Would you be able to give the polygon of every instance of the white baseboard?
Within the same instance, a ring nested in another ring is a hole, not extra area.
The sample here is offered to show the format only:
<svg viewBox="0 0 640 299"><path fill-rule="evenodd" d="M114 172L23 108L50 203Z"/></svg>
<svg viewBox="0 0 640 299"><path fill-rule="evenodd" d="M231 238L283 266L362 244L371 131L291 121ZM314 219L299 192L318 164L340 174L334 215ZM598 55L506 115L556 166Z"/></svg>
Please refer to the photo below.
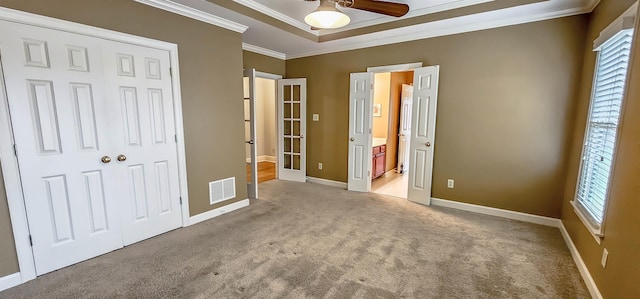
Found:
<svg viewBox="0 0 640 299"><path fill-rule="evenodd" d="M451 208L483 214L495 216L532 223L553 227L557 227L560 231L564 240L583 279L592 297L599 299L603 298L596 284L587 268L569 234L560 219L500 209L465 203L458 202L436 198L432 198L431 203L435 206L439 206Z"/></svg>
<svg viewBox="0 0 640 299"><path fill-rule="evenodd" d="M311 177L307 177L307 182L312 183L324 185L334 187L345 189L347 189L347 183L330 180L319 178Z"/></svg>
<svg viewBox="0 0 640 299"><path fill-rule="evenodd" d="M271 156L265 155L263 156L258 156L257 158L257 162L267 162L276 163L276 158L275 156Z"/></svg>
<svg viewBox="0 0 640 299"><path fill-rule="evenodd" d="M244 207L249 206L250 202L248 198L243 200L239 201L225 206L190 217L189 220L189 225L193 225L203 221L205 221L236 210Z"/></svg>
<svg viewBox="0 0 640 299"><path fill-rule="evenodd" d="M269 156L265 155L263 156L258 156L256 159L257 162L269 162L276 163L276 157L274 156ZM246 158L246 163L251 163L251 158Z"/></svg>
<svg viewBox="0 0 640 299"><path fill-rule="evenodd" d="M21 273L19 272L17 273L12 274L2 277L0 277L0 291L2 291L13 287L18 285L22 283Z"/></svg>
<svg viewBox="0 0 640 299"><path fill-rule="evenodd" d="M559 226L560 219L553 218L513 211L471 204L436 198L432 198L431 204L435 206L440 206L489 215L527 222L548 226L557 227Z"/></svg>
<svg viewBox="0 0 640 299"><path fill-rule="evenodd" d="M559 228L564 239L570 251L574 261L589 291L593 299L594 298L601 299L603 298L589 271L581 257L568 232L561 221L560 222L558 228Z"/></svg>

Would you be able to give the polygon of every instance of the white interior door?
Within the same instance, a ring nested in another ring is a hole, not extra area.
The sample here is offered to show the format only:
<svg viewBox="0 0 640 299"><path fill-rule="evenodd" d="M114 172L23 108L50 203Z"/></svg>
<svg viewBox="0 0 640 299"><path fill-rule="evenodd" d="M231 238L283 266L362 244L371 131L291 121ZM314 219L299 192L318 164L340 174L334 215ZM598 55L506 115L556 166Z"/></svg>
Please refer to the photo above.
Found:
<svg viewBox="0 0 640 299"><path fill-rule="evenodd" d="M282 180L306 182L306 142L305 138L306 130L306 79L282 79L278 80L278 149L279 153L278 162L278 178Z"/></svg>
<svg viewBox="0 0 640 299"><path fill-rule="evenodd" d="M110 122L113 151L112 171L116 172L117 183L120 187L119 200L124 245L128 245L177 228L182 225L177 158L176 135L170 69L170 56L168 51L155 49L116 42L105 41L103 49L105 77L107 82L107 91L112 118Z"/></svg>
<svg viewBox="0 0 640 299"><path fill-rule="evenodd" d="M349 144L348 157L349 161L348 174L348 190L363 192L368 192L371 187L371 168L372 152L371 141L372 116L373 82L373 73L352 73L350 76L349 117Z"/></svg>
<svg viewBox="0 0 640 299"><path fill-rule="evenodd" d="M414 69L414 84L410 146L410 161L408 199L415 202L429 205L431 201L431 193L435 132L438 89L439 66L430 66L421 68Z"/></svg>
<svg viewBox="0 0 640 299"><path fill-rule="evenodd" d="M256 95L255 91L256 81L256 73L255 69L244 70L243 86L244 88L244 94L243 98L244 106L244 111L245 145L246 161L248 169L247 174L247 182L248 196L252 198L258 198L258 192L257 154L256 145L256 103L255 99Z"/></svg>
<svg viewBox="0 0 640 299"><path fill-rule="evenodd" d="M29 227L32 238L36 273L40 275L102 254L181 226L182 218L180 204L174 107L170 74L170 52L49 29L0 21L0 46L3 70Z"/></svg>
<svg viewBox="0 0 640 299"><path fill-rule="evenodd" d="M400 123L398 145L398 163L396 169L398 173L406 173L409 169L409 156L410 148L411 126L411 121L413 97L413 86L407 84L403 84L402 87L401 101L400 116Z"/></svg>
<svg viewBox="0 0 640 299"><path fill-rule="evenodd" d="M110 156L114 149L110 143L110 134L113 128L108 125L110 104L105 92L100 40L93 38L0 21L0 43L7 95L10 108L20 170L37 274L42 274L122 247L121 226L118 210L118 197L122 188L118 185L115 172L108 171L113 164L101 163L101 156Z"/></svg>

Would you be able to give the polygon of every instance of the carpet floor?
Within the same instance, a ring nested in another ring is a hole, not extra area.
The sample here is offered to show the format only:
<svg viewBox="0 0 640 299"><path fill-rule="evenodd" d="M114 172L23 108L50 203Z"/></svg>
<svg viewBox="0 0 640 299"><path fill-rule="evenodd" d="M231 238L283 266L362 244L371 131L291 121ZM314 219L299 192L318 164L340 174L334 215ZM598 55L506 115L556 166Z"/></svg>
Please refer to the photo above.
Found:
<svg viewBox="0 0 640 299"><path fill-rule="evenodd" d="M149 298L168 297L191 298L590 298L589 294L558 229L527 223L439 207L426 207L403 200L376 194L356 193L315 184L285 182L274 180L260 185L261 200L252 200L250 206L190 227L179 229L78 264L41 276L34 280L0 293L0 298Z"/></svg>

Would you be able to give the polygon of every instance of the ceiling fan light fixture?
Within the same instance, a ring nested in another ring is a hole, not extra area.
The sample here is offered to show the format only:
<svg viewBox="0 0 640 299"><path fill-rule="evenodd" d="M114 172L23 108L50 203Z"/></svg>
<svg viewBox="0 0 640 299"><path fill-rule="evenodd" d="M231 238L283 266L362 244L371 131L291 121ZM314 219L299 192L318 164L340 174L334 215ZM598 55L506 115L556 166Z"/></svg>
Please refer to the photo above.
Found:
<svg viewBox="0 0 640 299"><path fill-rule="evenodd" d="M335 7L335 3L331 1L322 1L318 8L312 12L308 14L305 18L305 22L310 26L324 29L333 29L343 27L350 23L350 18L345 14L339 10Z"/></svg>

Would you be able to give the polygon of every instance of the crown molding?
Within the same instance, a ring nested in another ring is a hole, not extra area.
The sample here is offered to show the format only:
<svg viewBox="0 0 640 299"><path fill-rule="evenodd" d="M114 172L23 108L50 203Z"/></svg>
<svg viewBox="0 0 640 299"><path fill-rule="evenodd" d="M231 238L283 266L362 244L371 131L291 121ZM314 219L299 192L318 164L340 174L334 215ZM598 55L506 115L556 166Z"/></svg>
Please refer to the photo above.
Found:
<svg viewBox="0 0 640 299"><path fill-rule="evenodd" d="M437 5L415 10L411 10L405 15L401 17L384 17L353 23L341 28L335 29L320 29L320 35L337 33L381 24L388 23L410 18L456 9L476 5L496 1L494 0L457 0L459 1L450 2L443 4Z"/></svg>
<svg viewBox="0 0 640 299"><path fill-rule="evenodd" d="M240 33L244 33L248 28L247 26L207 13L201 11L182 4L167 0L133 0L139 3L154 7L200 21L230 30Z"/></svg>
<svg viewBox="0 0 640 299"><path fill-rule="evenodd" d="M287 58L286 54L272 50L257 46L246 43L242 43L242 49L248 51L256 53L275 58L283 60L286 60Z"/></svg>
<svg viewBox="0 0 640 299"><path fill-rule="evenodd" d="M587 0L585 7L586 12L592 12L598 5L601 1L602 0Z"/></svg>
<svg viewBox="0 0 640 299"><path fill-rule="evenodd" d="M321 34L315 30L311 30L310 26L303 22L297 20L275 10L254 1L248 0L232 0L235 2L249 8L262 13L276 19L286 23L292 26L302 30L315 36L319 36Z"/></svg>
<svg viewBox="0 0 640 299"><path fill-rule="evenodd" d="M362 39L355 40L348 44L339 44L335 46L314 50L295 53L287 53L287 59L293 59L332 53L359 49L379 46L437 37L496 28L565 17L587 13L589 12L587 7L581 7L577 8L570 8L562 10L545 12L529 15L524 15L508 18L492 18L488 20L477 22L466 20L462 17L453 24L449 23L444 23L437 28L425 30L419 30L420 25L406 27L360 36Z"/></svg>

